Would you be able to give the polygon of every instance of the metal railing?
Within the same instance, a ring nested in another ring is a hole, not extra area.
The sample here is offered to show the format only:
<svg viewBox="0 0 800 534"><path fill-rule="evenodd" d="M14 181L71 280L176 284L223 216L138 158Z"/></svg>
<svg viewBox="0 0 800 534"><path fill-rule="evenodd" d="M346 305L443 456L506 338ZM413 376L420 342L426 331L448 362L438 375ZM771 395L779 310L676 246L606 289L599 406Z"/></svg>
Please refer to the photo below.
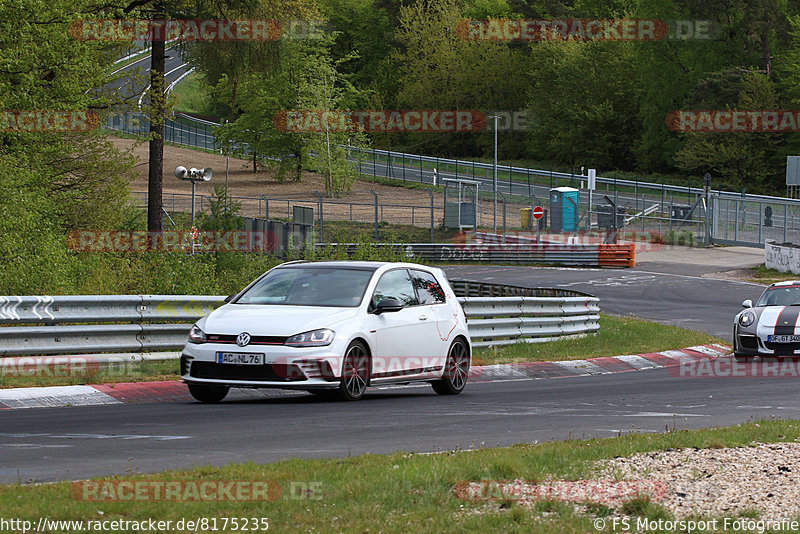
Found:
<svg viewBox="0 0 800 534"><path fill-rule="evenodd" d="M191 324L177 321L195 321L225 303L222 296L120 295L105 296L0 296L0 326L0 341L0 356L53 355L108 353L138 353L150 351L180 351L185 344ZM524 342L543 342L566 336L591 334L599 329L599 298L569 290L514 288L520 292L543 296L522 295L497 297L458 296L467 316L470 335L476 347ZM457 281L453 283L454 291L508 293L512 287ZM180 352L176 352L167 359L177 358ZM123 322L130 324L96 324Z"/></svg>
<svg viewBox="0 0 800 534"><path fill-rule="evenodd" d="M706 194L700 178L686 186L618 178L613 176L596 176L596 189L591 195L587 189L588 176L578 173L502 165L497 165L498 191L501 195L510 195L509 203L522 198L524 203L550 208L549 189L567 185L579 189L580 227L589 230L602 228L603 210L613 205L624 210L624 224L615 228L625 240L630 232L662 235L669 243L688 244L704 241L708 223L710 242L764 247L764 239L800 242L800 199L748 194L712 189L708 210L700 204ZM444 180L468 179L479 183L479 225L484 226L485 202L492 191L494 164L385 150L348 147L349 152L358 163L360 172L365 175L439 185ZM218 151L222 146L214 137L213 128L219 124L179 114L165 123L166 141ZM147 134L146 116L136 114L109 118L107 128L135 134ZM764 211L768 206L774 214L774 223L770 222ZM509 214L509 228L516 228L516 217ZM412 207L411 224L419 224ZM504 199L503 204L503 226L506 227Z"/></svg>

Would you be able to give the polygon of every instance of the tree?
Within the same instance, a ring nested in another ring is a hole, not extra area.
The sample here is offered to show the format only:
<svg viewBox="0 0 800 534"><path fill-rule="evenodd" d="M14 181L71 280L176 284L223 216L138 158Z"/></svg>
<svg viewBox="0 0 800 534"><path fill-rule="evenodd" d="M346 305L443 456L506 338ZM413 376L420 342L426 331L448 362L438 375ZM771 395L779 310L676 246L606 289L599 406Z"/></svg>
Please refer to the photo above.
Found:
<svg viewBox="0 0 800 534"><path fill-rule="evenodd" d="M524 47L499 41L467 40L456 31L465 16L461 4L454 0L431 2L418 0L399 9L399 26L396 37L401 46L396 53L400 84L397 99L399 107L406 109L501 111L517 111L525 108L521 96L526 94L529 78L523 74L528 65ZM481 134L459 133L435 137L430 133L409 134L401 138L413 145L424 145L427 150L448 154L468 153L483 154L492 142L491 127L487 127ZM520 144L525 134L504 135L500 139L509 147ZM509 156L513 155L509 148L502 151Z"/></svg>
<svg viewBox="0 0 800 534"><path fill-rule="evenodd" d="M778 184L768 180L776 174L775 158L778 134L747 132L694 132L685 134L686 144L675 156L676 163L682 169L697 174L710 172L726 183L738 188L747 188L751 190L779 190ZM715 73L702 82L697 90L696 109L774 110L777 106L777 97L774 85L767 75L753 71L728 70L721 73ZM732 92L736 100L729 99Z"/></svg>
<svg viewBox="0 0 800 534"><path fill-rule="evenodd" d="M236 101L237 118L227 126L217 130L227 144L237 146L240 153L247 153L256 161L275 169L277 178L299 180L306 165L311 166L326 175L326 194L333 195L349 189L356 174L353 165L347 161L346 150L337 146L346 144L349 137L354 145L366 145L366 138L357 132L333 131L329 128L319 131L296 130L279 127L280 118L290 111L317 112L347 109L351 103L360 100L360 94L338 70L339 66L354 56L346 56L334 64L329 51L333 36L322 36L318 39L280 42L280 64L266 72L254 72L239 77ZM224 76L220 83L229 83Z"/></svg>
<svg viewBox="0 0 800 534"><path fill-rule="evenodd" d="M537 43L532 46L529 74L532 81L529 102L530 113L536 117L536 125L531 134L529 151L543 159L571 165L606 168L625 168L631 161L630 148L635 142L640 132L637 122L631 119L638 113L637 94L640 90L632 60L633 48L641 45L627 42L595 42L558 41Z"/></svg>

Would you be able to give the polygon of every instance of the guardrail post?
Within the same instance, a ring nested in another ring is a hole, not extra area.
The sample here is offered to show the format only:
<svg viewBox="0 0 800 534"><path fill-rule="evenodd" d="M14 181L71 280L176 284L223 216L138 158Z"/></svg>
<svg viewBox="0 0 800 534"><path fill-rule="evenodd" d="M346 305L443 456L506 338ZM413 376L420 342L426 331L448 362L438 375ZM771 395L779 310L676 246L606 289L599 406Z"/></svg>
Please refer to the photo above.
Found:
<svg viewBox="0 0 800 534"><path fill-rule="evenodd" d="M266 198L264 194L261 194L260 197L264 200L265 204L265 213L264 217L265 219L269 219L269 201L267 197ZM259 216L260 214L260 202L259 204Z"/></svg>
<svg viewBox="0 0 800 534"><path fill-rule="evenodd" d="M787 234L788 208L788 204L784 204L784 223L783 242L786 243L787 241Z"/></svg>
<svg viewBox="0 0 800 534"><path fill-rule="evenodd" d="M430 228L431 242L434 243L434 196L430 189L427 187L424 189L428 192L430 199Z"/></svg>
<svg viewBox="0 0 800 534"><path fill-rule="evenodd" d="M642 225L641 223L642 228L642 232L644 235L645 231L645 222L646 212L645 214L646 208L646 200L645 193L643 193L642 196Z"/></svg>
<svg viewBox="0 0 800 534"><path fill-rule="evenodd" d="M531 181L530 168L527 168L527 176L528 188L528 192L529 198L531 195Z"/></svg>
<svg viewBox="0 0 800 534"><path fill-rule="evenodd" d="M506 226L506 200L503 194L498 191L497 190L497 195L500 197L503 204L503 233L501 242L505 244Z"/></svg>
<svg viewBox="0 0 800 534"><path fill-rule="evenodd" d="M374 233L375 239L377 242L378 238L378 196L373 189L369 189L369 192L373 195L374 199Z"/></svg>
<svg viewBox="0 0 800 534"><path fill-rule="evenodd" d="M323 206L323 200L321 194L317 190L313 190L318 199L319 212L320 228L320 243L324 243L324 229Z"/></svg>

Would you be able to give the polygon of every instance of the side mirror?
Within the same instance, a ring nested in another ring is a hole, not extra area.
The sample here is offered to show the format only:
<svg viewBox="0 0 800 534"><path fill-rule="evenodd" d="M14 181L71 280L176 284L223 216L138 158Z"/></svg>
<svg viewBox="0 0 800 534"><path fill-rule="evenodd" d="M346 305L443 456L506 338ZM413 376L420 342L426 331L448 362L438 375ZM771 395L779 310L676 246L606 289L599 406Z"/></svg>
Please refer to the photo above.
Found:
<svg viewBox="0 0 800 534"><path fill-rule="evenodd" d="M374 313L377 315L388 312L396 312L402 310L404 306L399 300L392 298L385 298L379 302Z"/></svg>
<svg viewBox="0 0 800 534"><path fill-rule="evenodd" d="M753 306L753 304L751 300L749 299L747 299L742 302L742 307L745 308L752 308Z"/></svg>
<svg viewBox="0 0 800 534"><path fill-rule="evenodd" d="M232 294L225 297L224 302L227 303L228 303L234 299L234 296L235 298L237 294Z"/></svg>

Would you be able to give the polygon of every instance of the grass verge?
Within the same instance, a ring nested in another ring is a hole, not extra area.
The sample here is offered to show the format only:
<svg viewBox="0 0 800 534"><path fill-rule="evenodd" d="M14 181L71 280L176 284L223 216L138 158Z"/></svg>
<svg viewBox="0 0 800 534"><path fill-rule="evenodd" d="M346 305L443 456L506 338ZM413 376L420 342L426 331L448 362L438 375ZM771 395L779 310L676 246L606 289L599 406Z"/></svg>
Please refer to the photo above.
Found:
<svg viewBox="0 0 800 534"><path fill-rule="evenodd" d="M673 429L663 434L630 434L615 438L566 441L421 455L398 452L390 455L364 455L352 458L309 460L294 459L265 465L251 463L170 471L148 475L126 473L98 480L138 480L146 482L269 481L279 484L282 492L273 500L252 501L214 500L202 502L179 502L136 499L99 502L81 500L79 491L71 495L69 482L35 485L23 483L0 485L0 506L5 516L37 521L41 515L61 520L130 521L152 519L168 521L201 518L217 522L218 530L225 517L267 519L270 531L293 532L597 532L593 518L613 513L605 506L589 506L584 511L568 503L541 501L530 507L511 502L472 502L460 499L453 489L461 482L486 480L579 480L593 477L594 461L643 452L693 447L708 448L747 446L754 442L784 442L800 440L800 421L768 420L715 429L690 431ZM669 520L670 513L657 503L636 501L622 507L628 514ZM313 487L313 493L290 492L290 487ZM610 520L598 531L609 532ZM199 528L206 533L212 528Z"/></svg>
<svg viewBox="0 0 800 534"><path fill-rule="evenodd" d="M595 357L654 352L710 343L725 343L724 341L703 333L627 317L601 315L601 327L598 335L543 343L521 343L500 347L474 349L473 365L483 365L538 361L556 361L586 359ZM0 388L110 383L168 380L179 380L178 360L127 363L99 369L90 368L88 372L75 372L65 371L60 377L57 370L41 370L36 372L10 369L0 369Z"/></svg>
<svg viewBox="0 0 800 534"><path fill-rule="evenodd" d="M767 284L784 281L796 280L800 278L800 276L790 272L788 273L778 271L774 269L766 268L764 264L761 264L753 269L748 273L747 280L753 282Z"/></svg>
<svg viewBox="0 0 800 534"><path fill-rule="evenodd" d="M196 71L190 74L174 87L173 91L173 95L175 99L174 110L177 113L188 113L209 114L211 111L211 99L202 75Z"/></svg>
<svg viewBox="0 0 800 534"><path fill-rule="evenodd" d="M167 361L149 361L129 362L100 367L92 364L69 368L65 365L43 365L37 368L0 368L0 389L7 388L53 386L93 384L99 384L121 382L135 382L171 380L179 380L179 360L169 360Z"/></svg>

